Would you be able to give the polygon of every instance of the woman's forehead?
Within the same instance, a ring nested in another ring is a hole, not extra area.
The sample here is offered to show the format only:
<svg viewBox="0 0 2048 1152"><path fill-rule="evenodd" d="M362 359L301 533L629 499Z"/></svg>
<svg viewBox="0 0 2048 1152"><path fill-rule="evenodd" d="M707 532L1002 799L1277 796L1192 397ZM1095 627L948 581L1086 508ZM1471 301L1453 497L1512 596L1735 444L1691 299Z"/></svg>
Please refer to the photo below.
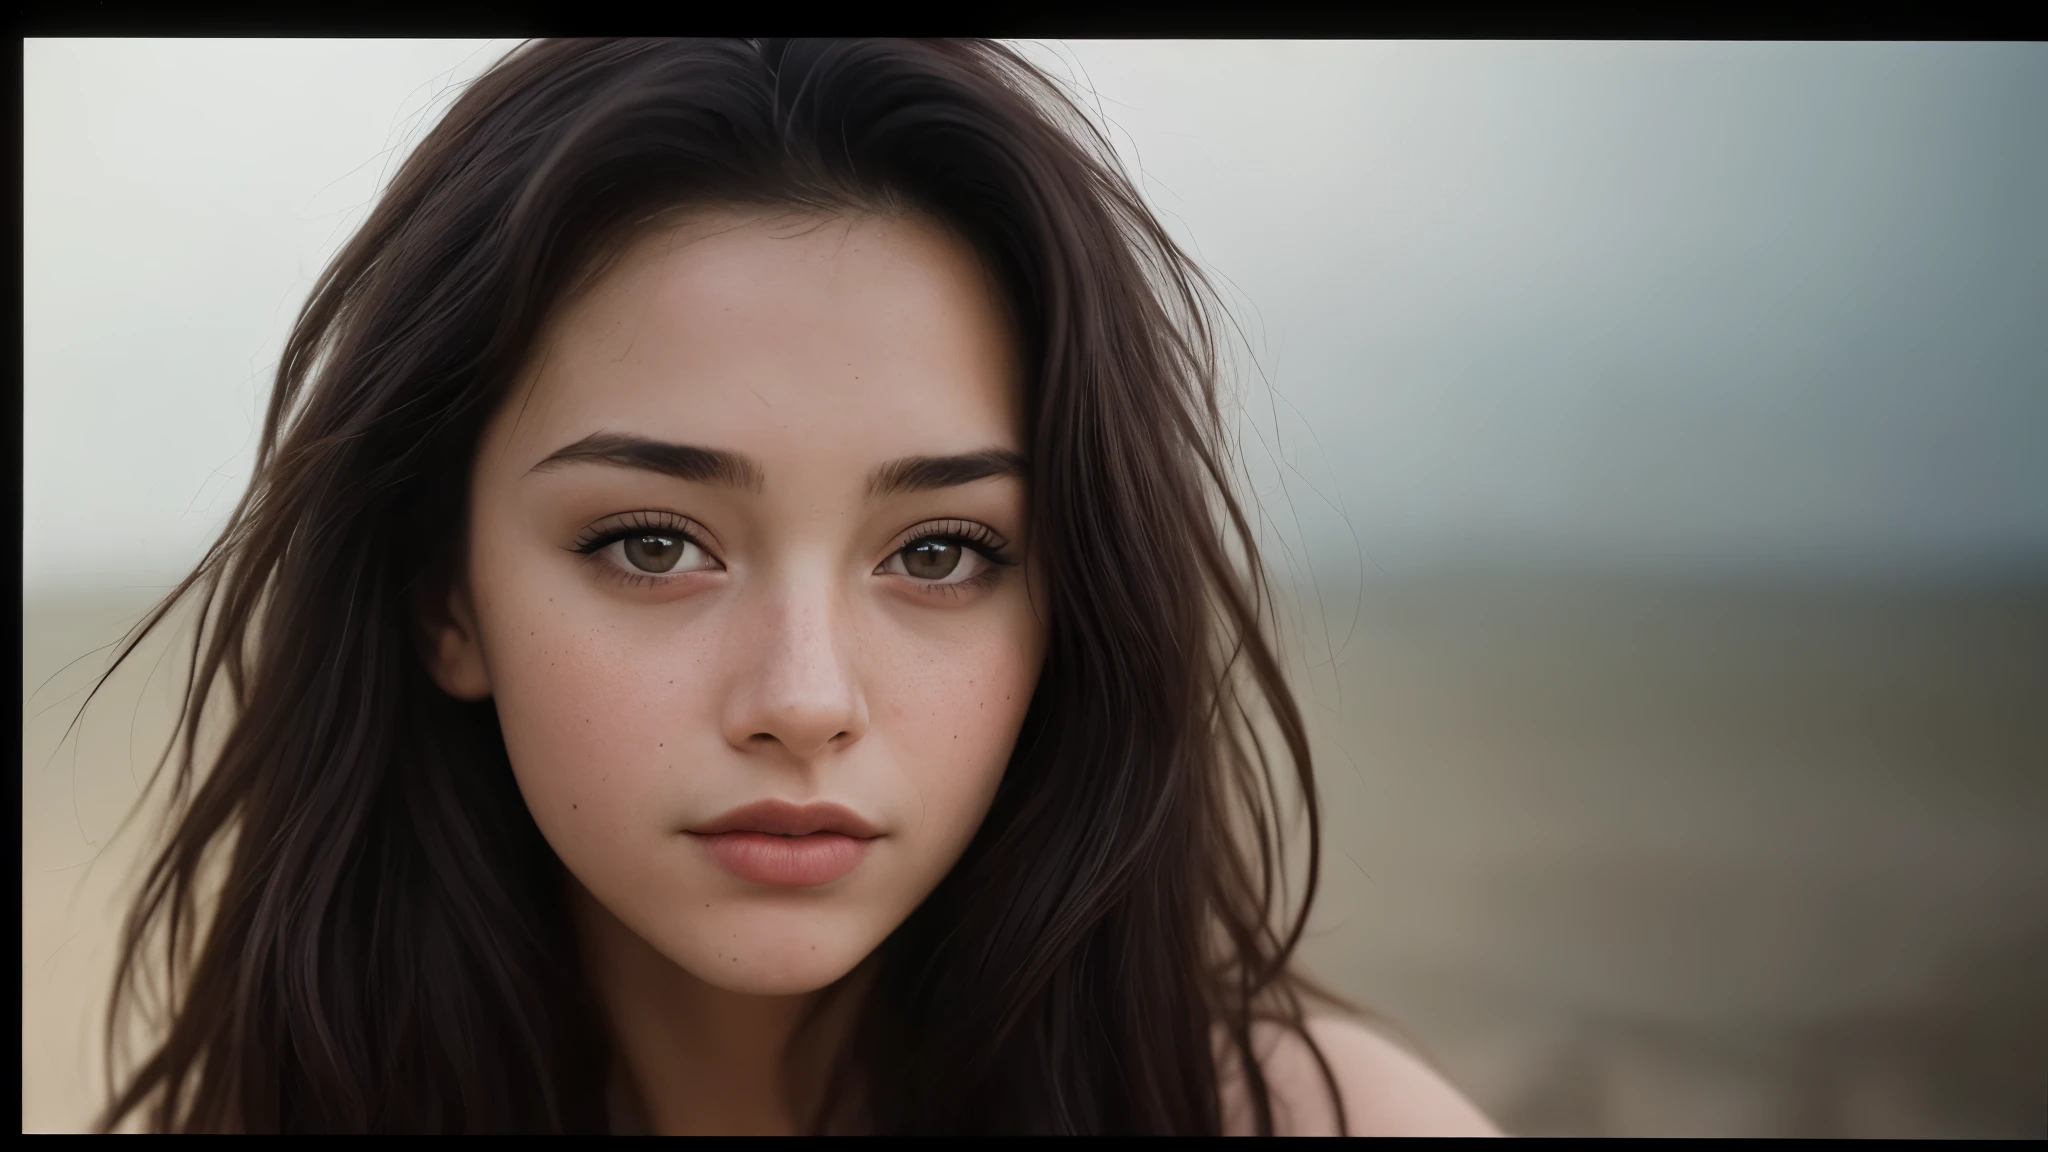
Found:
<svg viewBox="0 0 2048 1152"><path fill-rule="evenodd" d="M839 462L860 471L877 459L1023 447L1018 359L1008 324L988 278L968 246L923 216L824 215L734 210L699 217L642 238L550 325L512 404L504 448L526 468L568 443L599 433L625 433L662 441L715 445L757 458L773 473L776 461Z"/></svg>

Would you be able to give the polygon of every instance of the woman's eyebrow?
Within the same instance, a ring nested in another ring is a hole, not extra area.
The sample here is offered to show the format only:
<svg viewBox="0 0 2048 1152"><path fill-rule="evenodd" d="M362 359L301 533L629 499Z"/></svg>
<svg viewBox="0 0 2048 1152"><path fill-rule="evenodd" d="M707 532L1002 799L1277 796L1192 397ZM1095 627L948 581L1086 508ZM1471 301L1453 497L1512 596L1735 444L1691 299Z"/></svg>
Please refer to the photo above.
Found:
<svg viewBox="0 0 2048 1152"><path fill-rule="evenodd" d="M541 471L563 463L592 462L651 471L685 480L755 490L762 486L764 473L760 465L745 455L725 450L670 443L615 433L596 433L560 449L534 466L530 471Z"/></svg>
<svg viewBox="0 0 2048 1152"><path fill-rule="evenodd" d="M873 497L930 490L960 485L995 476L1011 476L1022 478L1026 475L1026 461L1020 454L1004 449L985 449L977 452L945 456L913 456L892 461L874 469L869 482L869 495Z"/></svg>

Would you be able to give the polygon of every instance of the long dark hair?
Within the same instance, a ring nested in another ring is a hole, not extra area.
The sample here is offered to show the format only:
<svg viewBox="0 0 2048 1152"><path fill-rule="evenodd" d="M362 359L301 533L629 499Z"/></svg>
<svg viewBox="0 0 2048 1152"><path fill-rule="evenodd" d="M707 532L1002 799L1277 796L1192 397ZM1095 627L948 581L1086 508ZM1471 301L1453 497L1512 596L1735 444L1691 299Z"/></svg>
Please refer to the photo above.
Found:
<svg viewBox="0 0 2048 1152"><path fill-rule="evenodd" d="M108 1022L110 1045L153 973L169 991L160 1040L119 1084L102 1121L185 1131L603 1130L609 1044L576 958L557 862L516 792L492 705L456 702L428 679L419 640L456 569L474 447L549 312L646 221L693 203L909 208L943 221L975 249L1004 286L1024 351L1032 533L1044 550L1049 637L1043 676L991 812L956 868L880 948L818 1127L891 1132L1214 1132L1220 1125L1219 1058L1246 1079L1255 1125L1270 1132L1273 1110L1251 1046L1255 1020L1301 1033L1308 984L1289 967L1316 884L1319 825L1306 735L1273 646L1255 535L1236 497L1219 387L1215 296L1145 206L1099 131L1044 74L1002 45L939 42L582 40L523 45L475 80L402 167L364 225L318 280L283 350L251 487L215 545L121 653L181 603L197 609L180 730L167 757L173 818L128 919ZM1287 894L1284 797L1306 806L1306 881Z"/></svg>

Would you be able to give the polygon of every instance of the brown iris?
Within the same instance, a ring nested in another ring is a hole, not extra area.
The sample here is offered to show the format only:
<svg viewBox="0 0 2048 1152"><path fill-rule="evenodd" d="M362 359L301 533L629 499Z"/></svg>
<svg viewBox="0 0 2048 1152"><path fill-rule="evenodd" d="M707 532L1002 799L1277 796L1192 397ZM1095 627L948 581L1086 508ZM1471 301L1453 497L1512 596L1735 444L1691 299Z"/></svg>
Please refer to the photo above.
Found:
<svg viewBox="0 0 2048 1152"><path fill-rule="evenodd" d="M660 535L648 535L636 537L627 537L622 542L624 554L632 565L644 571L657 573L670 571L680 558L686 543L682 538Z"/></svg>
<svg viewBox="0 0 2048 1152"><path fill-rule="evenodd" d="M961 546L956 542L940 539L924 539L907 546L902 552L906 572L914 578L932 580L943 579L955 571L960 561Z"/></svg>

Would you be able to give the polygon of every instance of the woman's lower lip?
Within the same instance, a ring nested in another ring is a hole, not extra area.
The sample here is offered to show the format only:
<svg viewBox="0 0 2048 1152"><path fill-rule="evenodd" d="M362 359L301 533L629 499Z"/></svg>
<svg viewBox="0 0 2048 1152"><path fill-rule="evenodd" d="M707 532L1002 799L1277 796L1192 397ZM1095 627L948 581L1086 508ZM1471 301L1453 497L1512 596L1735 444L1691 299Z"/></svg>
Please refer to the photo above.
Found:
<svg viewBox="0 0 2048 1152"><path fill-rule="evenodd" d="M704 845L714 861L743 882L775 886L806 887L828 884L849 874L863 859L872 841L836 833L819 832L801 836L784 836L745 830L707 835L691 833L691 837Z"/></svg>

